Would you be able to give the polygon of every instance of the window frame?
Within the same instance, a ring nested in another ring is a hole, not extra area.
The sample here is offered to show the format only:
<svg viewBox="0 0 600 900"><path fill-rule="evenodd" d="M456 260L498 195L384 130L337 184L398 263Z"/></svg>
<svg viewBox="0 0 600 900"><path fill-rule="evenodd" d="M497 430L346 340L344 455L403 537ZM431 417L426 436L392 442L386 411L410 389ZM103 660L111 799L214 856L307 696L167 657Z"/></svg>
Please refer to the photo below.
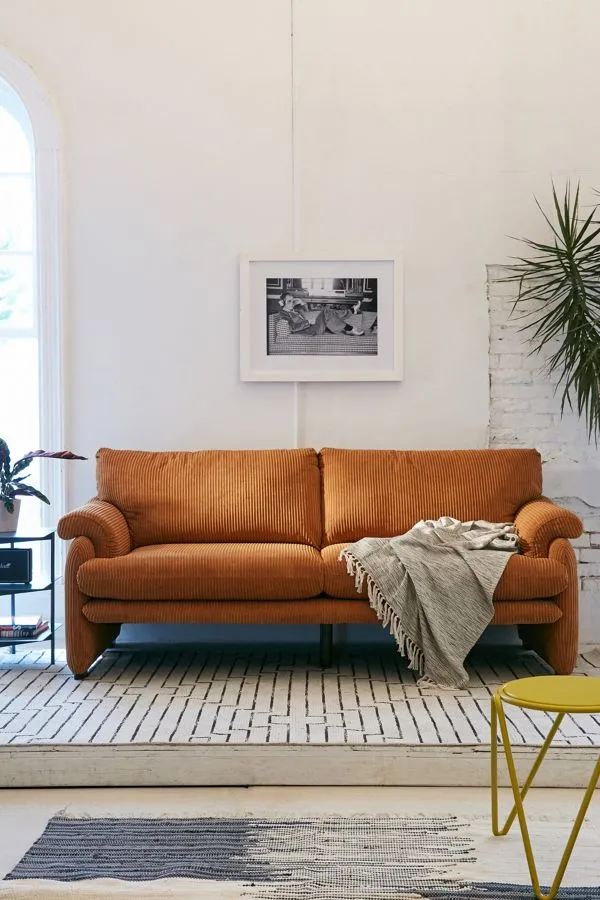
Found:
<svg viewBox="0 0 600 900"><path fill-rule="evenodd" d="M39 429L41 449L56 450L65 448L62 338L63 330L63 291L62 276L63 264L61 232L62 210L60 167L60 131L53 105L45 89L29 66L4 48L0 47L0 75L21 101L30 121L33 155L34 228L33 238L35 299L39 361ZM41 521L44 526L53 527L66 508L66 487L61 464L42 459L40 467L41 490L50 497L51 505L42 504Z"/></svg>

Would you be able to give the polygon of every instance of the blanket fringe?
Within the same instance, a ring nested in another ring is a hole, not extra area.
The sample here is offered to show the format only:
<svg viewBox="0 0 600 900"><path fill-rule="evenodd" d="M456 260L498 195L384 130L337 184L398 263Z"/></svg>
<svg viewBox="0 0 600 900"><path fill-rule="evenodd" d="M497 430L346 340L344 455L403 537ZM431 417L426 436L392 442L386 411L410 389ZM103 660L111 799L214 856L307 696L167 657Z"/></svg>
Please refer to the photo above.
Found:
<svg viewBox="0 0 600 900"><path fill-rule="evenodd" d="M354 577L354 581L357 592L361 591L366 577L367 583L367 593L370 606L376 613L381 623L395 639L400 653L407 658L409 668L423 678L424 670L424 659L422 650L411 639L404 631L396 614L390 608L376 583L357 558L347 550L342 550L338 559L345 561L348 574Z"/></svg>

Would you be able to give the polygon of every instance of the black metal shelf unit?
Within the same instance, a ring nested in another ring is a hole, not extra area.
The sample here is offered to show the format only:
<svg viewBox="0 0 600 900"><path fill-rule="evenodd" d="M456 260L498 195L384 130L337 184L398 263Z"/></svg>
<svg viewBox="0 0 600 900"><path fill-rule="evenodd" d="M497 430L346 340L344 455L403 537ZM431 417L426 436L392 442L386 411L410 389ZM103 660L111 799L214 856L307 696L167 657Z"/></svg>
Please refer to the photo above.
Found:
<svg viewBox="0 0 600 900"><path fill-rule="evenodd" d="M10 617L16 616L16 595L45 591L50 591L50 616L49 629L34 637L13 638L0 638L0 646L11 646L14 653L16 645L28 643L39 643L50 640L51 649L51 664L55 663L55 634L62 624L55 621L55 530L46 528L31 529L0 533L0 545L9 544L12 550L17 543L30 543L48 541L50 545L50 579L38 575L30 583L12 583L0 582L0 596L10 596L11 600Z"/></svg>

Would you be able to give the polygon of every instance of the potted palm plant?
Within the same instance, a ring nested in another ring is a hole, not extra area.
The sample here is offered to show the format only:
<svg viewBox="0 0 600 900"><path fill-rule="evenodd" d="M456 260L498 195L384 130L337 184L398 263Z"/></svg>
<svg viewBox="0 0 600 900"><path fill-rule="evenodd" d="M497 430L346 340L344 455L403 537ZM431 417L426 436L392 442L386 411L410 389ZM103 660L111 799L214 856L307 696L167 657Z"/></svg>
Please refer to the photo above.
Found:
<svg viewBox="0 0 600 900"><path fill-rule="evenodd" d="M522 331L528 331L534 355L545 349L547 357L546 371L558 377L558 389L562 389L561 415L567 405L586 421L589 437L597 443L600 435L600 223L596 207L581 216L579 185L574 192L567 181L563 196L559 197L553 184L553 214L547 215L538 203L551 233L546 241L523 240L532 255L518 258L509 268L510 274L502 280L516 283L517 291L512 313L523 303L526 307Z"/></svg>
<svg viewBox="0 0 600 900"><path fill-rule="evenodd" d="M22 474L35 458L76 459L82 460L87 458L68 451L49 452L41 450L31 451L11 465L11 457L9 448L5 440L0 438L0 533L14 532L17 527L21 501L20 496L31 496L49 504L49 499L39 490L27 482L30 473Z"/></svg>

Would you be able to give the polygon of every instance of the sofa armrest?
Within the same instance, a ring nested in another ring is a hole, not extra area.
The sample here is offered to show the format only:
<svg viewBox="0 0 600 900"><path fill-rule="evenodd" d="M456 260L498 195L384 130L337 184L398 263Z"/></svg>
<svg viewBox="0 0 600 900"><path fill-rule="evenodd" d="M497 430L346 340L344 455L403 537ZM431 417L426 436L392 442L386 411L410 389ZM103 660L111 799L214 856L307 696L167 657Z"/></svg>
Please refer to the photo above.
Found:
<svg viewBox="0 0 600 900"><path fill-rule="evenodd" d="M569 510L559 506L547 498L543 497L536 500L528 502L518 511L514 523L520 539L523 553L528 556L541 557L548 557L550 545L554 539L561 538L575 539L581 535L583 528L582 523L578 516Z"/></svg>
<svg viewBox="0 0 600 900"><path fill-rule="evenodd" d="M110 503L96 499L93 499L81 507L61 517L57 526L57 532L60 537L67 540L79 537L86 537L90 539L93 545L96 557L113 557L127 554L131 549L131 540L127 522L119 509Z"/></svg>

